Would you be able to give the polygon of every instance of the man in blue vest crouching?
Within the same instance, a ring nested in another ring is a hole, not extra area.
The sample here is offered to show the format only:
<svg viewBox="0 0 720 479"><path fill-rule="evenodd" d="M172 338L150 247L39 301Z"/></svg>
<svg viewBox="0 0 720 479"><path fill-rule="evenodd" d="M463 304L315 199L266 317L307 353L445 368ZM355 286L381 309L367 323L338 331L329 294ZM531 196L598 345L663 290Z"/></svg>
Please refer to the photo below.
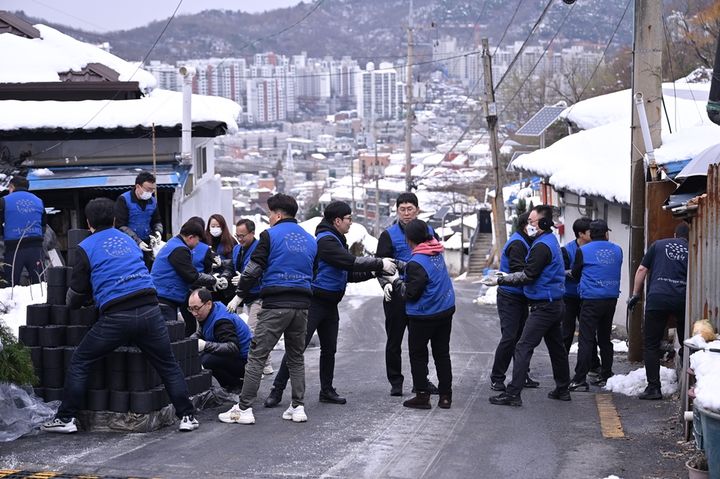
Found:
<svg viewBox="0 0 720 479"><path fill-rule="evenodd" d="M106 198L96 198L86 205L85 214L91 235L80 243L67 295L67 305L76 310L92 297L100 312L99 319L85 336L73 355L65 379L63 400L54 419L41 428L48 432L71 433L78 431L75 416L85 393L89 370L92 363L110 353L118 347L131 342L137 345L161 377L180 422L179 431L192 431L198 427L183 374L172 352L168 332L158 305L158 300L152 279L143 261L142 252L129 236L113 227L113 201Z"/></svg>
<svg viewBox="0 0 720 479"><path fill-rule="evenodd" d="M235 390L242 385L245 368L252 335L249 327L237 314L227 311L226 306L220 302L213 302L211 292L204 287L193 291L190 295L188 302L188 310L197 320L200 326L198 330L192 337L198 338L198 347L203 368L211 370L213 375L222 387L231 390Z"/></svg>

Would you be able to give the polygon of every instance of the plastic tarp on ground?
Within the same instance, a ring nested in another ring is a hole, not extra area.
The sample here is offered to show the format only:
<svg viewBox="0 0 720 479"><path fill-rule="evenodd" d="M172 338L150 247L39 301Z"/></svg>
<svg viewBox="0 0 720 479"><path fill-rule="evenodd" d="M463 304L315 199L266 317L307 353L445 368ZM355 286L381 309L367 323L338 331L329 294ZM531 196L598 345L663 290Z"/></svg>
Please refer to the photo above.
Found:
<svg viewBox="0 0 720 479"><path fill-rule="evenodd" d="M19 386L9 383L0 383L0 442L12 441L25 435L38 433L41 424L52 419L60 403L59 400L47 403L32 393L32 388L25 389Z"/></svg>

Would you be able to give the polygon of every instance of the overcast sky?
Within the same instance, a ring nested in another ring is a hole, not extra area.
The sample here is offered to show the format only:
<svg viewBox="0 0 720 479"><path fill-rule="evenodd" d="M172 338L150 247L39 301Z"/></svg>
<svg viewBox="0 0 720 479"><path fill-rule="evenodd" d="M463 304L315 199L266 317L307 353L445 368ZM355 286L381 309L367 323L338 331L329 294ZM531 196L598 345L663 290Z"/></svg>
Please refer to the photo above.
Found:
<svg viewBox="0 0 720 479"><path fill-rule="evenodd" d="M96 32L104 32L132 28L145 25L154 20L163 20L169 18L180 0L117 0L113 1L93 0L64 0L60 2L53 0L0 0L0 9L13 11L22 10L28 15L45 19L49 21ZM209 9L241 10L254 13L272 9L290 6L300 3L300 0L184 0L177 14L190 14Z"/></svg>

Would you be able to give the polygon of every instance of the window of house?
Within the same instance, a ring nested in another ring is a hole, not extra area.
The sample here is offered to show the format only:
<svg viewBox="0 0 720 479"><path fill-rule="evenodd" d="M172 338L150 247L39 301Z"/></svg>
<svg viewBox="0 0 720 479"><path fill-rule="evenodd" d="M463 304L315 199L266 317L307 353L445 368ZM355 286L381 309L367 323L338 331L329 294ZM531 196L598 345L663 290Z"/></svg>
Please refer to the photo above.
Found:
<svg viewBox="0 0 720 479"><path fill-rule="evenodd" d="M630 207L621 207L621 224L626 225L630 225L631 219L631 212Z"/></svg>
<svg viewBox="0 0 720 479"><path fill-rule="evenodd" d="M207 151L206 147L197 147L195 153L195 172L196 178L201 178L207 171Z"/></svg>

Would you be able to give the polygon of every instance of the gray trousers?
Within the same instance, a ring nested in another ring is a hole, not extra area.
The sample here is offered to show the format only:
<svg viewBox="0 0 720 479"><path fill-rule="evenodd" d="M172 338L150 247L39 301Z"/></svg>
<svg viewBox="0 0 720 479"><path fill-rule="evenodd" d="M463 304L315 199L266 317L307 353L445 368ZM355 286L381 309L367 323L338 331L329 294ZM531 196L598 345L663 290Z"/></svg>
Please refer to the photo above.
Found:
<svg viewBox="0 0 720 479"><path fill-rule="evenodd" d="M239 403L240 409L246 409L251 406L257 395L262 375L262 371L269 355L283 333L285 340L285 356L290 375L293 406L303 405L305 388L304 356L308 309L267 309L263 308L259 313L254 336L252 340L246 366L242 391L240 395Z"/></svg>

